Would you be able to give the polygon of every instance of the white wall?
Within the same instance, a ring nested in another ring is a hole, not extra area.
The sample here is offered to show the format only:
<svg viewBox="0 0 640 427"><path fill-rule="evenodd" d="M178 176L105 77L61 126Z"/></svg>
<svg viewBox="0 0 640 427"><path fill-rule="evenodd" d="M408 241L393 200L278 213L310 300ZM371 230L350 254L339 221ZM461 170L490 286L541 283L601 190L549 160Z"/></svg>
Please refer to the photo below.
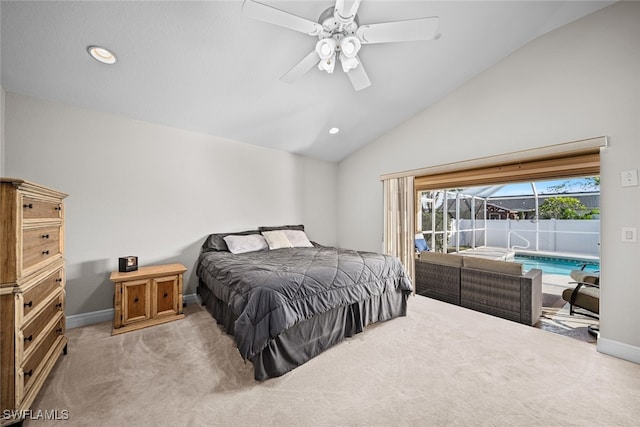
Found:
<svg viewBox="0 0 640 427"><path fill-rule="evenodd" d="M640 27L640 2L620 2L539 38L508 57L436 104L339 163L338 226L339 245L359 249L380 250L382 229L382 187L378 177L382 174L432 166L599 136L608 136L610 144L601 154L602 227L601 336L598 346L601 351L618 354L627 350L626 357L640 362L640 283L637 279L637 264L640 257L639 243L621 243L621 227L640 227L640 187L620 187L620 171L628 169L638 169L640 165Z"/></svg>
<svg viewBox="0 0 640 427"><path fill-rule="evenodd" d="M5 176L5 115L5 93L4 89L0 86L0 176Z"/></svg>
<svg viewBox="0 0 640 427"><path fill-rule="evenodd" d="M264 225L305 224L310 239L329 245L336 244L336 215L337 165L291 154L209 136L7 93L6 98L6 171L8 175L36 182L69 193L66 204L67 315L80 314L113 307L113 285L108 279L110 271L117 270L118 256L137 255L141 265L181 261L189 270L185 277L185 294L194 293L197 281L194 271L200 246L208 233L238 231Z"/></svg>
<svg viewBox="0 0 640 427"><path fill-rule="evenodd" d="M4 124L5 116L4 112L5 108L5 93L4 88L0 85L0 177L5 176L4 170L5 158L5 153ZM0 82L2 81L1 76L2 76L1 69L1 58L2 56L0 52ZM1 24L2 18L0 20L0 34L1 32ZM1 1L0 3L0 12L1 10ZM1 11L0 13L0 18L1 18ZM1 48L1 42L0 45Z"/></svg>

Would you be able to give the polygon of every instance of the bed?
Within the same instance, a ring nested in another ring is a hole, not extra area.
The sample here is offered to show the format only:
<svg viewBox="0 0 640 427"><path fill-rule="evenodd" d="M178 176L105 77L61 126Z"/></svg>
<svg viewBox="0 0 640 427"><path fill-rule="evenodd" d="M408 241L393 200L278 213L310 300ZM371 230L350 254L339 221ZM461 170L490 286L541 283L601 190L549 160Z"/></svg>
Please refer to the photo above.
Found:
<svg viewBox="0 0 640 427"><path fill-rule="evenodd" d="M207 309L228 334L232 335L242 358L253 363L255 379L260 381L279 376L299 366L346 338L361 332L369 324L406 315L408 297L412 288L410 280L397 258L372 252L362 252L320 245L307 241L303 225L298 226L266 227L238 233L218 233L209 235L203 244L197 264L198 293ZM237 243L240 239L250 249L242 247L239 251Z"/></svg>

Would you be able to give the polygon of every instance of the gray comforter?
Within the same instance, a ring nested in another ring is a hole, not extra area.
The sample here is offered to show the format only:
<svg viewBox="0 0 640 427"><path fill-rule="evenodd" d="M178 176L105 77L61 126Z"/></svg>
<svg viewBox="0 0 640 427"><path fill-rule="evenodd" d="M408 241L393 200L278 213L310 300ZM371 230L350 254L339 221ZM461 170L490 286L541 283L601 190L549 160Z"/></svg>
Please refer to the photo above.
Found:
<svg viewBox="0 0 640 427"><path fill-rule="evenodd" d="M200 256L196 273L208 286L217 298L227 303L237 316L234 329L234 339L243 358L250 359L264 348L270 340L295 324L320 313L388 292L411 292L411 283L403 267L397 258L376 253L354 251L329 247L312 247L271 250L234 255L229 252L203 252Z"/></svg>

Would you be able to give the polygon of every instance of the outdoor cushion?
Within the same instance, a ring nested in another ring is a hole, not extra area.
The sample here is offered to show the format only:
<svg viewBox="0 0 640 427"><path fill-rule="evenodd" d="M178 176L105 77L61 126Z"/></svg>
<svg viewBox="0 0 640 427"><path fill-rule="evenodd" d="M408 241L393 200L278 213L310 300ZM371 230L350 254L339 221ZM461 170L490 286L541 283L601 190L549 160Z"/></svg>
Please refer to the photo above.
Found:
<svg viewBox="0 0 640 427"><path fill-rule="evenodd" d="M427 261L433 263L455 267L462 267L463 263L463 257L458 255L452 254L447 254L436 252L421 252L419 256L419 260Z"/></svg>
<svg viewBox="0 0 640 427"><path fill-rule="evenodd" d="M600 296L599 288L588 286L584 286L579 289L574 302L575 306L591 311L591 312L599 314L599 294ZM574 290L573 288L568 288L563 291L562 296L565 301L571 302L571 297Z"/></svg>
<svg viewBox="0 0 640 427"><path fill-rule="evenodd" d="M599 273L581 270L572 270L570 273L571 278L578 282L588 283L595 284L599 284Z"/></svg>
<svg viewBox="0 0 640 427"><path fill-rule="evenodd" d="M429 251L429 248L427 243L425 239L423 238L416 238L415 241L415 245L416 249L420 252Z"/></svg>
<svg viewBox="0 0 640 427"><path fill-rule="evenodd" d="M521 263L493 260L478 257L464 256L463 259L463 266L469 268L505 274L516 275L522 275L522 265Z"/></svg>

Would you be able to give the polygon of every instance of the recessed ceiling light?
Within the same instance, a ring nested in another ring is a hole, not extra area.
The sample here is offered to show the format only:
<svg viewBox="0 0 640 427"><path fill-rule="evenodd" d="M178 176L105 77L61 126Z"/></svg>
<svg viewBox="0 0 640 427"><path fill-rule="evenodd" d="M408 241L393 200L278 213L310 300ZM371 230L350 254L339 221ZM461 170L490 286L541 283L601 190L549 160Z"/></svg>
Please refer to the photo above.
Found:
<svg viewBox="0 0 640 427"><path fill-rule="evenodd" d="M113 64L116 62L116 58L114 54L106 48L98 46L88 46L87 49L88 53L96 60L102 63L109 64Z"/></svg>
<svg viewBox="0 0 640 427"><path fill-rule="evenodd" d="M332 127L334 128L329 129L329 133L333 135L337 134L340 130L340 129L336 127Z"/></svg>

